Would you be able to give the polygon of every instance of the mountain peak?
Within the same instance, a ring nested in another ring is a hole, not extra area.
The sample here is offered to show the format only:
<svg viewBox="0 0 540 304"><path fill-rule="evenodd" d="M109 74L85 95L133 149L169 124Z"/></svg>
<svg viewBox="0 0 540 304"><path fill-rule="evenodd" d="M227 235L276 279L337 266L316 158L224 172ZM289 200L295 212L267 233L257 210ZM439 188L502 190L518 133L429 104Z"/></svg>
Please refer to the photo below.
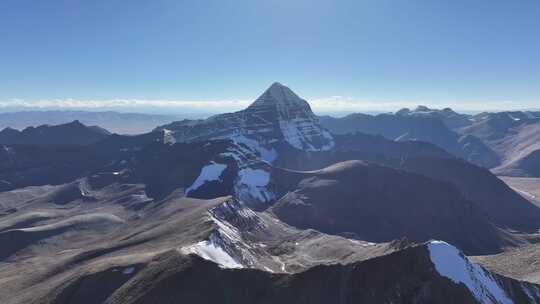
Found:
<svg viewBox="0 0 540 304"><path fill-rule="evenodd" d="M17 130L13 128L8 126L9 127L6 127L0 131L0 132L15 133L19 133L19 130Z"/></svg>
<svg viewBox="0 0 540 304"><path fill-rule="evenodd" d="M58 125L59 127L63 126L64 127L88 127L77 119L70 122L64 124Z"/></svg>
<svg viewBox="0 0 540 304"><path fill-rule="evenodd" d="M426 106L422 105L418 105L414 111L417 112L424 112L431 111L431 109Z"/></svg>
<svg viewBox="0 0 540 304"><path fill-rule="evenodd" d="M269 88L269 89L276 88L287 87L279 82L274 82Z"/></svg>
<svg viewBox="0 0 540 304"><path fill-rule="evenodd" d="M288 87L278 82L274 82L264 93L251 104L248 108L255 108L272 106L276 106L280 108L299 107L305 108L305 107L309 108L308 103L297 95Z"/></svg>
<svg viewBox="0 0 540 304"><path fill-rule="evenodd" d="M47 145L68 146L86 145L94 143L103 139L111 133L99 127L88 127L77 120L71 122L58 125L41 125L36 127L32 126L26 128L22 131L12 130L6 129L0 133L0 143L5 144Z"/></svg>
<svg viewBox="0 0 540 304"><path fill-rule="evenodd" d="M192 141L196 139L235 137L239 135L246 136L267 148L274 146L278 143L287 143L298 150L313 151L328 150L332 148L334 144L332 135L320 125L318 118L312 111L307 101L298 96L288 87L278 82L274 82L247 108L238 112L216 115L206 120L196 122L192 124L178 123L163 126L157 129L167 129L171 131L177 141Z"/></svg>
<svg viewBox="0 0 540 304"><path fill-rule="evenodd" d="M288 87L278 82L274 82L271 86L266 89L263 94L253 102L253 104L268 103L291 103L306 102L297 95Z"/></svg>

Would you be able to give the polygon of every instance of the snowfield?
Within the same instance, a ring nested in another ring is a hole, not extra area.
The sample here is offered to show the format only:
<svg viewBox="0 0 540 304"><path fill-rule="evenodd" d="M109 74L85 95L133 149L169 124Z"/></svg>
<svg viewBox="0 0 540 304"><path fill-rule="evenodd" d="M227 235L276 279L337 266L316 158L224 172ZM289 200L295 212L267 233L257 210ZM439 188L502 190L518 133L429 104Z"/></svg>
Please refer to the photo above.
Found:
<svg viewBox="0 0 540 304"><path fill-rule="evenodd" d="M270 173L261 169L256 169L246 168L239 171L237 180L235 184L235 191L238 197L241 201L250 202L256 201L266 203L275 198L274 193L269 190L267 186L270 184Z"/></svg>
<svg viewBox="0 0 540 304"><path fill-rule="evenodd" d="M280 120L279 125L285 141L298 150L315 151L327 151L334 147L334 143L332 135L313 121L303 118L297 118L290 120ZM324 146L317 148L311 144L313 138L321 136L328 142Z"/></svg>
<svg viewBox="0 0 540 304"><path fill-rule="evenodd" d="M208 182L214 181L218 181L220 177L223 172L227 167L227 165L215 163L216 162L212 162L204 167L203 167L200 174L191 186L188 187L185 192L187 196L189 192L197 189L203 185Z"/></svg>
<svg viewBox="0 0 540 304"><path fill-rule="evenodd" d="M258 141L239 134L234 135L229 137L224 137L231 139L237 144L242 144L246 146L253 151L259 154L261 159L269 163L272 163L279 156L274 148L266 148Z"/></svg>

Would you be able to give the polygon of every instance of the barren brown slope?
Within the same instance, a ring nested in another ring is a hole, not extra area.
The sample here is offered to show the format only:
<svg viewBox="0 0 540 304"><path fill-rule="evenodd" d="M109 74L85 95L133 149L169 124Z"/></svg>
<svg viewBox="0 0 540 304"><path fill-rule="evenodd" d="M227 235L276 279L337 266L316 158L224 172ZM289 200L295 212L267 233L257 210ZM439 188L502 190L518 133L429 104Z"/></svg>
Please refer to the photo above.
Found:
<svg viewBox="0 0 540 304"><path fill-rule="evenodd" d="M537 284L540 284L540 244L533 244L527 246L516 248L500 254L474 257L474 259L483 265L483 266L492 271L518 280L525 281Z"/></svg>
<svg viewBox="0 0 540 304"><path fill-rule="evenodd" d="M462 134L474 135L479 138L494 151L501 159L501 164L492 170L498 175L521 176L540 176L538 161L528 162L524 160L534 152L540 150L540 120L537 118L529 117L522 112L502 112L500 113L490 113L478 120L473 124L460 130Z"/></svg>
<svg viewBox="0 0 540 304"><path fill-rule="evenodd" d="M498 178L502 180L510 187L520 194L524 198L529 200L535 204L540 207L540 178L513 177L507 177L503 176Z"/></svg>
<svg viewBox="0 0 540 304"><path fill-rule="evenodd" d="M2 273L0 280L0 303L49 303L53 301L80 303L100 303L138 273L141 268L163 252L195 252L209 259L214 259L213 255L205 256L206 250L214 247L243 267L250 267L273 272L298 272L318 264L359 261L394 251L392 244L369 244L365 242L327 235L311 230L299 230L280 222L269 214L258 214L248 209L237 201L229 197L206 200L187 198L179 191L161 200L153 200L146 195L144 184L125 184L111 178L108 183L94 183L86 181L55 187L47 187L30 195L21 196L19 201L7 207L16 209L0 217L0 269ZM60 195L74 193L73 189L85 190L76 195ZM17 197L7 194L2 197Z"/></svg>

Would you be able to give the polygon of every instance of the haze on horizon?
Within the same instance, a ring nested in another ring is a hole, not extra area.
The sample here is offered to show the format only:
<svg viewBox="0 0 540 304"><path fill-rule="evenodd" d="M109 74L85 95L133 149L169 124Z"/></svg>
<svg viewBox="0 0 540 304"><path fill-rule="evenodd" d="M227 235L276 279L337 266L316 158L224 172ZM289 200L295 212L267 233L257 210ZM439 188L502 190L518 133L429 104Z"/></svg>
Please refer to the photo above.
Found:
<svg viewBox="0 0 540 304"><path fill-rule="evenodd" d="M419 105L473 112L528 109L538 109L540 98L540 18L540 2L531 0L516 2L488 1L338 1L207 1L203 2L162 0L147 2L117 1L48 1L8 0L0 2L0 67L0 111L43 109L74 109L166 113L214 113L239 110L248 105L274 81L282 82L309 101L316 113L383 112Z"/></svg>

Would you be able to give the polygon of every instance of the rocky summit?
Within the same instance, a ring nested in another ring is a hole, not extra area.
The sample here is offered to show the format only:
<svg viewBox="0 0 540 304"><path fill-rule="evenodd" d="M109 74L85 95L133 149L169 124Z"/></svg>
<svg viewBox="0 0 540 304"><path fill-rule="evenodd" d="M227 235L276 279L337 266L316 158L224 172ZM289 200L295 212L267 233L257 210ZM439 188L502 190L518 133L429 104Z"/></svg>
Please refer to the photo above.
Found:
<svg viewBox="0 0 540 304"><path fill-rule="evenodd" d="M246 109L236 112L217 115L204 120L175 122L158 128L158 130L166 130L179 142L225 138L241 141L248 139L255 140L268 149L281 147L285 145L304 151L319 151L330 150L334 145L333 136L320 125L318 118L312 111L308 103L297 95L285 85L275 82L258 98Z"/></svg>

